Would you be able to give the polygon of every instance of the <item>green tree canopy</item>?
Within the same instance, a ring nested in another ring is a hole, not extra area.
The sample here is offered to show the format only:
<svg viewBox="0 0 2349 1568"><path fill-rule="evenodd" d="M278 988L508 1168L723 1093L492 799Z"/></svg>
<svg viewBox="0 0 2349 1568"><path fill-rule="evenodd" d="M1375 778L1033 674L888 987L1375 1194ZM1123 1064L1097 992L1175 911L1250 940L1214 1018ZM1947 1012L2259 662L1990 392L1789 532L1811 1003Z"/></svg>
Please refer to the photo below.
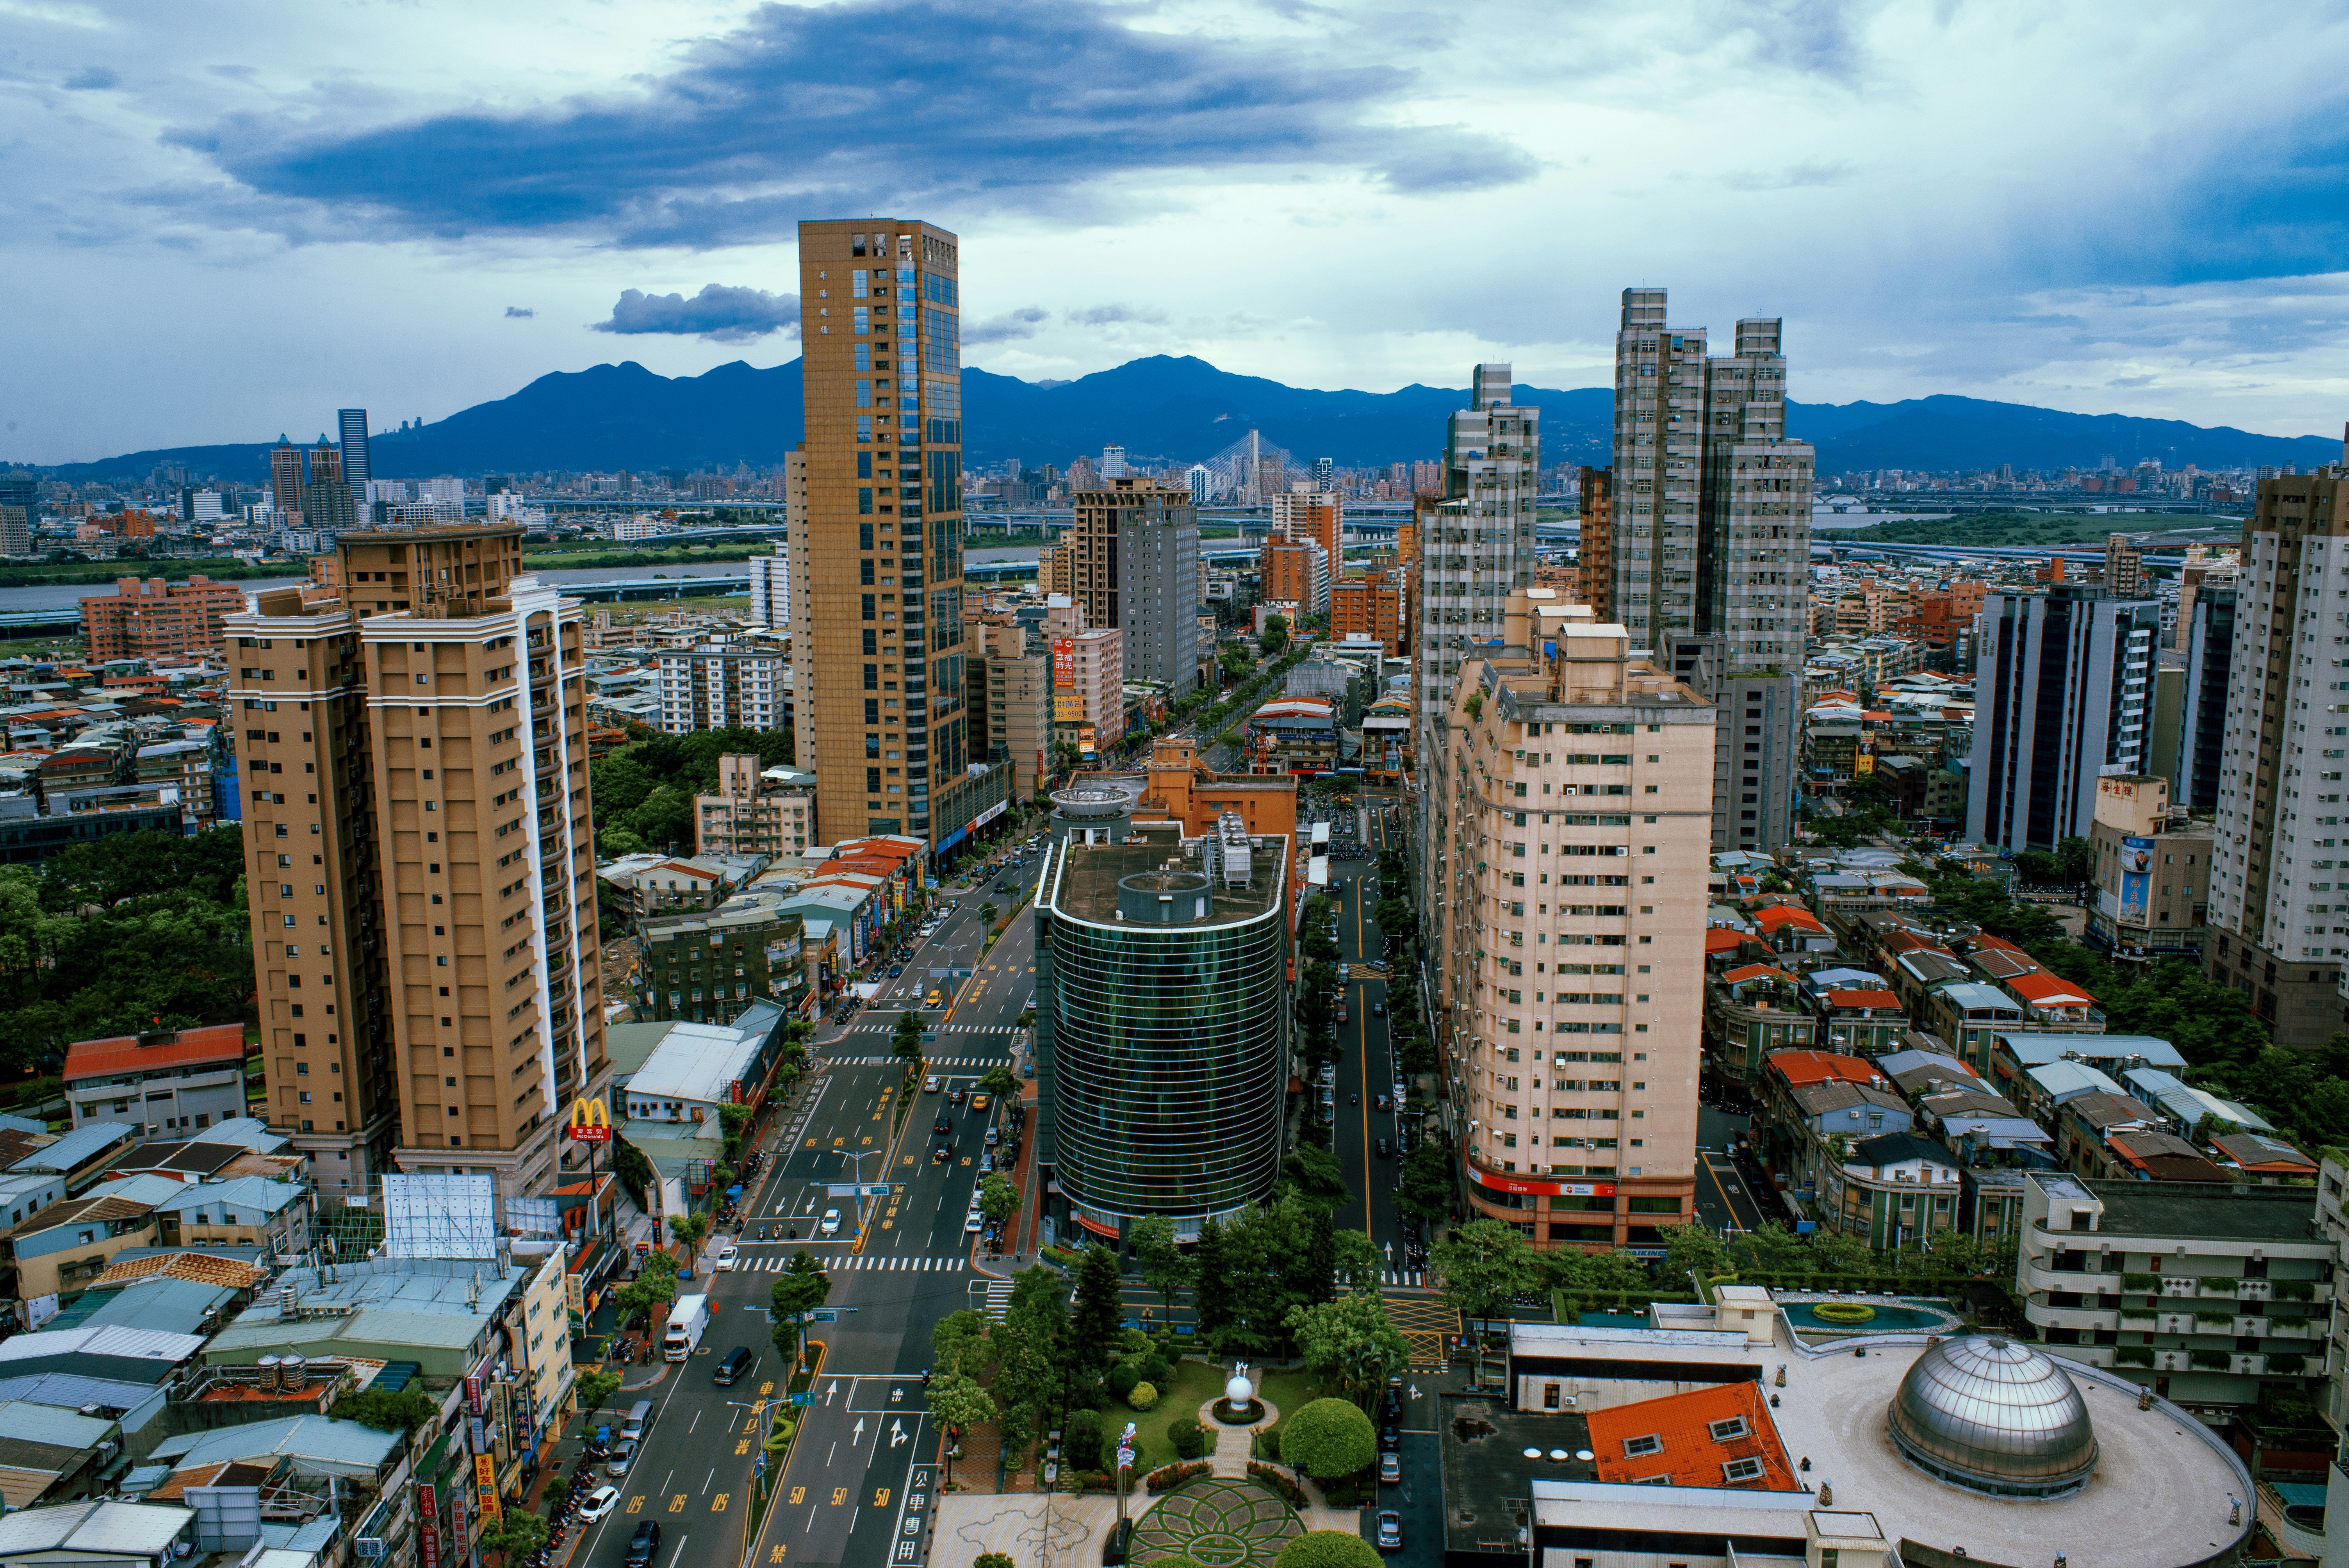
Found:
<svg viewBox="0 0 2349 1568"><path fill-rule="evenodd" d="M771 1284L771 1309L774 1321L774 1338L779 1347L797 1357L804 1355L804 1318L827 1301L832 1283L812 1253L796 1253L789 1264Z"/></svg>
<svg viewBox="0 0 2349 1568"><path fill-rule="evenodd" d="M1409 1363L1409 1346L1391 1322L1383 1302L1372 1292L1358 1291L1326 1303L1292 1308L1286 1321L1310 1373L1334 1381L1366 1408L1373 1403L1391 1377L1400 1375Z"/></svg>
<svg viewBox="0 0 2349 1568"><path fill-rule="evenodd" d="M1377 1451L1375 1433L1371 1420L1361 1408L1344 1399L1327 1398L1309 1401L1281 1422L1280 1449L1282 1461L1301 1469L1319 1480L1332 1480L1361 1471L1374 1462Z"/></svg>
<svg viewBox="0 0 2349 1568"><path fill-rule="evenodd" d="M1158 1293L1171 1315L1177 1296L1195 1275L1194 1261L1176 1245L1173 1219L1165 1214L1145 1216L1132 1227L1129 1237L1135 1253L1143 1277Z"/></svg>
<svg viewBox="0 0 2349 1568"><path fill-rule="evenodd" d="M331 1412L334 1418L352 1420L378 1430L406 1432L411 1436L439 1418L439 1403L421 1389L408 1389L394 1393L369 1389L338 1399Z"/></svg>
<svg viewBox="0 0 2349 1568"><path fill-rule="evenodd" d="M1430 1250L1430 1264L1440 1279L1443 1296L1468 1317L1488 1317L1495 1315L1515 1295L1532 1289L1537 1278L1537 1263L1525 1237L1512 1226L1496 1219L1479 1218L1454 1228Z"/></svg>
<svg viewBox="0 0 2349 1568"><path fill-rule="evenodd" d="M1319 1530L1309 1532L1287 1543L1276 1560L1275 1568L1381 1568L1385 1561L1374 1547L1357 1533L1343 1531Z"/></svg>
<svg viewBox="0 0 2349 1568"><path fill-rule="evenodd" d="M1081 1370L1096 1373L1105 1369L1121 1343L1122 1304L1119 1290L1119 1272L1115 1257L1104 1247L1095 1243L1086 1248L1078 1271L1074 1307L1068 1336L1070 1355Z"/></svg>

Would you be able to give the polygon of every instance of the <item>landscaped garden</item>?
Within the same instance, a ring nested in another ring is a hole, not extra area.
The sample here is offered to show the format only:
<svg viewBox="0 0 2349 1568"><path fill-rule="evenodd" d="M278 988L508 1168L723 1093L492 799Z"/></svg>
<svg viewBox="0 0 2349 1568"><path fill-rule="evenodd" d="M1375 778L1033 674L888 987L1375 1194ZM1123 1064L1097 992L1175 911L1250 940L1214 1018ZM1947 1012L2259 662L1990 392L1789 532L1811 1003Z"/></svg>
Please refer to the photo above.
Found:
<svg viewBox="0 0 2349 1568"><path fill-rule="evenodd" d="M1292 1507L1270 1490L1253 1482L1219 1479L1191 1480L1156 1503L1134 1528L1129 1560L1137 1565L1169 1557L1185 1556L1206 1568L1272 1568L1285 1545L1305 1533Z"/></svg>

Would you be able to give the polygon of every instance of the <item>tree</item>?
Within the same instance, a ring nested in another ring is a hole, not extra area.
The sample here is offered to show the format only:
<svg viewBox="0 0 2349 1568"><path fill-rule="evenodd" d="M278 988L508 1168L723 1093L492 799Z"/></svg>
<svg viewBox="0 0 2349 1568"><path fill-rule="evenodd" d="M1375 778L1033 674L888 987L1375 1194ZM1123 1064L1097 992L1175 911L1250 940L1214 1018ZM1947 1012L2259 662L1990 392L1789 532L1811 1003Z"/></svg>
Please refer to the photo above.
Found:
<svg viewBox="0 0 2349 1568"><path fill-rule="evenodd" d="M1096 1375L1106 1368L1120 1343L1122 1307L1119 1292L1119 1272L1115 1256L1098 1243L1087 1246L1078 1271L1075 1305L1068 1333L1070 1357L1081 1371Z"/></svg>
<svg viewBox="0 0 2349 1568"><path fill-rule="evenodd" d="M678 1282L673 1261L657 1253L653 1257L670 1264L668 1268L655 1267L650 1258L638 1275L613 1294L626 1322L643 1315L647 1315L655 1305L676 1300Z"/></svg>
<svg viewBox="0 0 2349 1568"><path fill-rule="evenodd" d="M1523 1234L1497 1219L1479 1218L1455 1228L1431 1250L1430 1260L1446 1300L1468 1317L1492 1317L1516 1295L1534 1287L1537 1266Z"/></svg>
<svg viewBox="0 0 2349 1568"><path fill-rule="evenodd" d="M440 1417L438 1402L420 1389L409 1389L395 1393L369 1389L339 1399L330 1413L337 1418L348 1419L381 1431L403 1431L411 1436Z"/></svg>
<svg viewBox="0 0 2349 1568"><path fill-rule="evenodd" d="M1377 1451L1375 1432L1369 1418L1361 1408L1344 1399L1326 1398L1309 1401L1285 1419L1280 1429L1280 1455L1282 1461L1308 1473L1318 1480L1331 1480L1358 1473L1374 1462Z"/></svg>
<svg viewBox="0 0 2349 1568"><path fill-rule="evenodd" d="M993 927L1000 913L998 906L991 899L982 904L979 913L983 926Z"/></svg>
<svg viewBox="0 0 2349 1568"><path fill-rule="evenodd" d="M1129 1234L1143 1280L1158 1292L1171 1319L1176 1296L1195 1274L1193 1260L1182 1252L1175 1242L1172 1217L1156 1213L1135 1222Z"/></svg>
<svg viewBox="0 0 2349 1568"><path fill-rule="evenodd" d="M933 1329L932 1341L938 1371L977 1377L988 1371L988 1352L987 1321L977 1310L966 1308L941 1318Z"/></svg>
<svg viewBox="0 0 2349 1568"><path fill-rule="evenodd" d="M985 1219L998 1225L1006 1222L1019 1209L1022 1199L1021 1189L999 1172L991 1172L980 1181L977 1195L978 1207Z"/></svg>
<svg viewBox="0 0 2349 1568"><path fill-rule="evenodd" d="M505 1506L497 1520L481 1530L477 1542L482 1550L496 1553L505 1563L525 1562L548 1542L552 1530L545 1517L520 1507Z"/></svg>
<svg viewBox="0 0 2349 1568"><path fill-rule="evenodd" d="M1259 648L1267 657L1277 657L1288 645L1290 629L1288 621L1283 616L1276 614L1266 617L1264 628L1257 639Z"/></svg>
<svg viewBox="0 0 2349 1568"><path fill-rule="evenodd" d="M1325 1211L1349 1201L1352 1196L1336 1156L1320 1145L1307 1141L1290 1153L1284 1161L1284 1172L1298 1195Z"/></svg>
<svg viewBox="0 0 2349 1568"><path fill-rule="evenodd" d="M1019 1081L1007 1065L999 1063L990 1068L977 1080L977 1088L999 1097L1009 1097L1019 1092Z"/></svg>
<svg viewBox="0 0 2349 1568"><path fill-rule="evenodd" d="M951 1486L951 1466L960 1436L968 1429L995 1419L999 1411L994 1398L976 1381L957 1372L934 1377L926 1393L928 1408L933 1418L945 1427L954 1442L947 1453L947 1481Z"/></svg>
<svg viewBox="0 0 2349 1568"><path fill-rule="evenodd" d="M750 1106L724 1101L719 1107L726 1158L731 1161L739 1153L744 1134L752 1115Z"/></svg>
<svg viewBox="0 0 2349 1568"><path fill-rule="evenodd" d="M1232 1326L1235 1315L1224 1226L1211 1217L1202 1224L1193 1260L1194 1287L1193 1299L1197 1332L1212 1347L1222 1350L1220 1336Z"/></svg>
<svg viewBox="0 0 2349 1568"><path fill-rule="evenodd" d="M1019 1448L1032 1440L1035 1419L1061 1389L1061 1372L1056 1361L1058 1336L1065 1321L1064 1285L1057 1271L1039 1265L1018 1274L1003 1320L989 1335L998 1361L993 1390L1002 1411L1002 1436L1007 1448Z"/></svg>
<svg viewBox="0 0 2349 1568"><path fill-rule="evenodd" d="M590 1410L600 1408L618 1389L622 1381L621 1373L608 1370L596 1370L578 1374L575 1379L575 1388L581 1408Z"/></svg>
<svg viewBox="0 0 2349 1568"><path fill-rule="evenodd" d="M1384 1264L1384 1256L1365 1232L1352 1230L1334 1232L1331 1251L1336 1282L1350 1289L1374 1288L1380 1284Z"/></svg>
<svg viewBox="0 0 2349 1568"><path fill-rule="evenodd" d="M1396 1208L1408 1217L1427 1224L1451 1212L1454 1202L1454 1183L1451 1160L1443 1143L1432 1136L1423 1138L1405 1161L1395 1197Z"/></svg>
<svg viewBox="0 0 2349 1568"><path fill-rule="evenodd" d="M911 1071L917 1069L923 1058L922 1025L920 1017L911 1010L902 1013L896 1024L893 1038L893 1053Z"/></svg>
<svg viewBox="0 0 2349 1568"><path fill-rule="evenodd" d="M823 1305L828 1298L832 1282L812 1253L802 1252L794 1254L790 1264L771 1285L771 1310L774 1322L774 1338L778 1347L792 1356L796 1362L804 1358L804 1323L806 1315Z"/></svg>
<svg viewBox="0 0 2349 1568"><path fill-rule="evenodd" d="M1375 1548L1356 1532L1316 1529L1292 1540L1279 1552L1274 1568L1381 1568L1385 1561Z"/></svg>
<svg viewBox="0 0 2349 1568"><path fill-rule="evenodd" d="M709 1229L709 1220L707 1214L695 1212L688 1212L667 1217L667 1228L670 1239L686 1246L689 1254L696 1253Z"/></svg>
<svg viewBox="0 0 2349 1568"><path fill-rule="evenodd" d="M1703 1279L1723 1273L1728 1266L1729 1253L1720 1236L1709 1227L1696 1222L1658 1227L1658 1235L1666 1247L1665 1273L1670 1275L1675 1288L1692 1274Z"/></svg>
<svg viewBox="0 0 2349 1568"><path fill-rule="evenodd" d="M1400 1375L1409 1362L1409 1346L1391 1322L1383 1302L1372 1292L1360 1290L1329 1303L1292 1308L1286 1321L1309 1372L1334 1380L1367 1409L1392 1377Z"/></svg>

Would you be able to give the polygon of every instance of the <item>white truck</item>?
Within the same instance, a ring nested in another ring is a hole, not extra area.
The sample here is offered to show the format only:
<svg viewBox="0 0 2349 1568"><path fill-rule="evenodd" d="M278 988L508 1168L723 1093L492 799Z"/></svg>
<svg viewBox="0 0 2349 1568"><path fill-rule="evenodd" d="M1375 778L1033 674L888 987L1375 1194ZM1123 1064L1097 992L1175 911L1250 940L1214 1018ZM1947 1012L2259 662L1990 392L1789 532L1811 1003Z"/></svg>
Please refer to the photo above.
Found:
<svg viewBox="0 0 2349 1568"><path fill-rule="evenodd" d="M697 1294L678 1296L673 1305L667 1320L663 1346L665 1359L673 1362L684 1362L698 1346L710 1317L709 1295Z"/></svg>

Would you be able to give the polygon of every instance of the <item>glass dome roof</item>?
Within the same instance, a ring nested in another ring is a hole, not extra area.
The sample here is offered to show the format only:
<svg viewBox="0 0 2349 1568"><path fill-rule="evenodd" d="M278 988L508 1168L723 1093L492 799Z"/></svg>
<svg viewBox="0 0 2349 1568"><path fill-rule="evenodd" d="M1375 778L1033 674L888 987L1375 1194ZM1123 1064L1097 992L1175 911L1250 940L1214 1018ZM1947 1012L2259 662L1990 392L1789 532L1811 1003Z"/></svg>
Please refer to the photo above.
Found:
<svg viewBox="0 0 2349 1568"><path fill-rule="evenodd" d="M1888 1413L1891 1436L1906 1458L1936 1478L1971 1491L2002 1496L2044 1497L2068 1493L2085 1485L2096 1464L2097 1446L2085 1402L2068 1376L2049 1356L2000 1336L1969 1336L1930 1345L1905 1376Z"/></svg>

